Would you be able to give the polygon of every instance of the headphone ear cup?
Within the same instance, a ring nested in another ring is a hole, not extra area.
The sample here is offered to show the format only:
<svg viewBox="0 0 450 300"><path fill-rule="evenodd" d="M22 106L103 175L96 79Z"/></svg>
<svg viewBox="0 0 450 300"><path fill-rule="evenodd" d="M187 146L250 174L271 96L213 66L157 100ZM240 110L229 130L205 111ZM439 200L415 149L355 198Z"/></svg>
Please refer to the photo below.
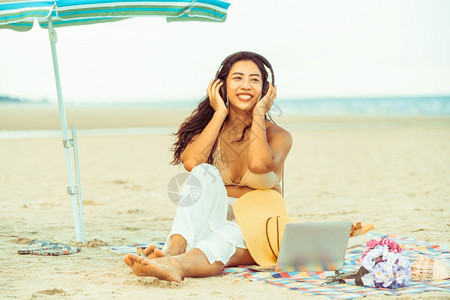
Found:
<svg viewBox="0 0 450 300"><path fill-rule="evenodd" d="M266 81L263 86L262 93L262 94L261 98L265 96L267 94L269 87L269 83L270 82Z"/></svg>
<svg viewBox="0 0 450 300"><path fill-rule="evenodd" d="M225 103L227 106L228 107L227 97L226 90L226 86L224 80L223 82L222 80L223 84L220 89L219 92L220 95L222 99Z"/></svg>
<svg viewBox="0 0 450 300"><path fill-rule="evenodd" d="M222 86L219 91L219 93L222 99L225 100L225 91L224 86Z"/></svg>

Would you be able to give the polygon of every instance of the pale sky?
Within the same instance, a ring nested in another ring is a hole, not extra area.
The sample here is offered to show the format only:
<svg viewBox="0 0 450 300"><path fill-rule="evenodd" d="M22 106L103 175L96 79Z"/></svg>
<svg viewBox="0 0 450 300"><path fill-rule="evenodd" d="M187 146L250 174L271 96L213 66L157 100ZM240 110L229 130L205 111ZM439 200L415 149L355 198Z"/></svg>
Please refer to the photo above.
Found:
<svg viewBox="0 0 450 300"><path fill-rule="evenodd" d="M166 23L164 18L147 17L103 24L58 28L58 40L57 47L64 100L68 102L142 102L172 100L200 100L206 93L206 88L223 59L232 52L248 50L260 53L272 63L275 73L279 99L330 97L438 95L450 95L450 0L378 0L374 1L298 0L242 0L231 2L226 23ZM4 29L0 31L0 95L25 98L38 101L45 98L53 102L57 100L48 32L36 25L30 32L24 33Z"/></svg>

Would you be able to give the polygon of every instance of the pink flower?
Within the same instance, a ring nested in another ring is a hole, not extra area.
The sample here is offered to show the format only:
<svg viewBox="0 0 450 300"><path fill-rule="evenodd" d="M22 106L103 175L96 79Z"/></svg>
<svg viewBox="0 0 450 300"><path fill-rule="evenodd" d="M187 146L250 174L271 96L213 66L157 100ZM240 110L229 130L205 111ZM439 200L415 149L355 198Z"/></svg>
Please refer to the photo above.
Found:
<svg viewBox="0 0 450 300"><path fill-rule="evenodd" d="M373 239L372 239L368 241L367 240L366 246L364 250L364 255L363 253L362 258L364 258L368 252L380 244L379 243L377 240Z"/></svg>
<svg viewBox="0 0 450 300"><path fill-rule="evenodd" d="M391 241L389 238L385 238L387 239L382 239L379 241L379 245L383 245L382 246L384 245L389 246L389 245Z"/></svg>
<svg viewBox="0 0 450 300"><path fill-rule="evenodd" d="M368 252L378 246L385 246L387 247L389 252L397 253L401 253L402 252L402 248L395 241L388 238L384 238L379 241L372 239L368 241L367 241L362 258L364 258Z"/></svg>
<svg viewBox="0 0 450 300"><path fill-rule="evenodd" d="M390 253L391 252L397 253L401 253L402 251L402 250L399 244L398 244L394 241L393 240L389 240L388 245Z"/></svg>
<svg viewBox="0 0 450 300"><path fill-rule="evenodd" d="M367 241L366 245L367 247L365 248L365 252L367 252L371 249L377 246L378 245L378 241L374 240L376 239L372 239L368 241Z"/></svg>
<svg viewBox="0 0 450 300"><path fill-rule="evenodd" d="M390 253L391 252L395 252L396 254L397 250L396 244L397 245L394 241L390 240L388 245Z"/></svg>

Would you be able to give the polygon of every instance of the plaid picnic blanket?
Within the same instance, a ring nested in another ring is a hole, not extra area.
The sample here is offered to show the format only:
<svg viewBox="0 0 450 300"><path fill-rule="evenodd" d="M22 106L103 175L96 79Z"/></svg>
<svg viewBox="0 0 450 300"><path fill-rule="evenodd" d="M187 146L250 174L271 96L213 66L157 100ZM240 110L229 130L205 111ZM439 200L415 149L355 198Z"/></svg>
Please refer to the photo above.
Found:
<svg viewBox="0 0 450 300"><path fill-rule="evenodd" d="M220 273L223 275L246 279L251 281L274 285L296 291L308 296L323 296L332 298L353 299L370 295L389 295L396 296L408 294L415 294L430 291L446 292L450 293L450 280L428 281L414 281L410 280L405 287L397 289L373 288L357 286L354 284L354 280L349 280L345 283L335 283L327 285L323 285L326 277L334 274L334 272L256 272L249 269L245 266L226 268ZM403 255L412 261L416 254L421 254L440 261L447 265L450 265L450 250L444 246L430 243L408 237L394 236L390 236L374 233L368 233L371 238L378 239L388 237L396 241L403 249ZM358 270L360 266L360 259L363 253L364 245L347 250L342 273L351 273ZM136 247L145 248L149 244L132 244L132 245L109 247L104 246L99 248L109 250L118 253L136 253ZM164 243L152 243L162 247Z"/></svg>
<svg viewBox="0 0 450 300"><path fill-rule="evenodd" d="M373 288L356 286L353 280L349 280L345 283L335 283L327 285L322 285L327 277L335 274L332 272L255 272L250 270L245 267L240 268L226 268L222 273L227 275L246 279L252 281L260 282L286 288L300 292L305 295L316 296L322 296L345 299L352 299L372 295L391 295L395 296L407 294L414 294L429 291L433 291L450 292L450 280L428 281L409 281L405 287L397 289ZM373 233L368 233L371 238L379 239L388 237L396 241L403 249L403 255L412 261L416 254L421 254L440 261L448 265L450 264L450 251L444 246L429 243L419 240L406 237L394 236L389 236ZM360 260L365 246L363 245L347 250L342 273L352 273L360 268Z"/></svg>

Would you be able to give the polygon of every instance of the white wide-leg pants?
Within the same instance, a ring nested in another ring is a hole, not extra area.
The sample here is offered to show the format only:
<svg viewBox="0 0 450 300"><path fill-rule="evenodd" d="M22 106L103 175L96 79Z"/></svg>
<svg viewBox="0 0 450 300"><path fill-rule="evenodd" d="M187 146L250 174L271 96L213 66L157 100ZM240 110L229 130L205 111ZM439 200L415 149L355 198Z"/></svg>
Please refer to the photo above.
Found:
<svg viewBox="0 0 450 300"><path fill-rule="evenodd" d="M162 251L167 249L170 245L172 235L177 234L181 235L187 242L186 252L192 249L197 248L203 252L211 264L218 260L226 265L229 260L235 252L237 247L247 249L241 231L234 218L231 206L236 199L227 196L226 190L220 174L216 167L205 163L195 167L191 172L183 187L180 192L180 199L189 193L197 195L193 198L197 201L191 205L183 207L179 205L174 218L172 227ZM190 182L200 182L201 188L191 186Z"/></svg>

